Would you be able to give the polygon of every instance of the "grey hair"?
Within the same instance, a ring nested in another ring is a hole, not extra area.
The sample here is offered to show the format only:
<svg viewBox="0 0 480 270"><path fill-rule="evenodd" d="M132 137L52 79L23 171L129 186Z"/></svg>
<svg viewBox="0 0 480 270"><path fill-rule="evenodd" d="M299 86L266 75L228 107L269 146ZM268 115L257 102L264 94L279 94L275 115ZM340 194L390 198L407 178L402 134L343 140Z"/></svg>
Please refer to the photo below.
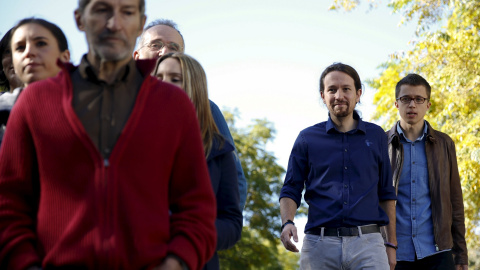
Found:
<svg viewBox="0 0 480 270"><path fill-rule="evenodd" d="M172 28L177 31L180 36L181 36L183 44L184 49L185 47L185 42L183 36L178 28L178 25L173 20L167 19L158 19L154 21L153 21L146 26L141 35L139 41L138 46L142 46L144 41L144 33L149 29L155 26L162 25L164 25Z"/></svg>

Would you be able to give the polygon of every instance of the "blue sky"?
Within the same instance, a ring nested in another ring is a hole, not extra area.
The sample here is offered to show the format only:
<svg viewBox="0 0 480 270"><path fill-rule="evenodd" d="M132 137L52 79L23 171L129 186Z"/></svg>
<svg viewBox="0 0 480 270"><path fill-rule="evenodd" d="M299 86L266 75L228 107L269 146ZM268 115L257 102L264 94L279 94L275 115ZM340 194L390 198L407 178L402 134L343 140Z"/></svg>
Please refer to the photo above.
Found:
<svg viewBox="0 0 480 270"><path fill-rule="evenodd" d="M343 62L356 68L362 80L375 77L381 72L376 68L388 59L390 54L409 49L409 42L414 38L415 24L399 25L400 15L391 13L384 5L370 11L366 2L353 12L328 11L331 0L301 0L297 1L275 0L178 0L174 1L146 0L147 23L158 18L168 18L177 22L186 42L186 52L197 59L206 70L209 87L210 98L221 108L237 108L241 115L238 126L248 125L251 119L264 118L274 123L277 132L275 142L268 144L268 150L273 152L281 166L287 167L288 157L296 137L301 130L327 118L327 111L320 99L318 91L318 79L323 69L334 62ZM43 18L55 23L63 29L68 39L73 63L77 63L87 49L84 35L75 26L73 12L77 5L77 0L19 0L13 1L1 0L2 16L0 31L2 35L20 19L31 16ZM370 120L370 114L375 107L372 103L374 90L365 85L364 94L361 99L363 104L359 108L365 120Z"/></svg>

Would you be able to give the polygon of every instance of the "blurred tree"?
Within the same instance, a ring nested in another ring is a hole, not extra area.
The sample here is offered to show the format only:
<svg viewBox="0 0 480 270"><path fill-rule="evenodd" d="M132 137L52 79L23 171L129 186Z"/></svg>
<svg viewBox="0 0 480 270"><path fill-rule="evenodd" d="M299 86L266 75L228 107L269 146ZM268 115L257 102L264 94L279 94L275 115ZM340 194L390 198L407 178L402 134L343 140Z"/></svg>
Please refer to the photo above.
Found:
<svg viewBox="0 0 480 270"><path fill-rule="evenodd" d="M479 227L480 197L480 59L480 1L454 0L393 0L388 3L394 13L403 12L402 23L411 22L417 23L416 40L411 42L411 49L405 52L392 54L391 58L380 66L381 70L380 76L367 82L369 85L377 90L373 101L377 105L376 112L373 117L383 123L384 128L389 129L398 118L397 111L394 106L394 94L396 82L409 73L417 73L425 77L432 87L432 105L426 117L433 127L450 135L456 144L457 156L463 191L467 232L466 237L472 257L478 257L479 249L479 235L474 232ZM359 4L360 0L334 0L331 10L340 9L351 10ZM379 1L367 0L372 5Z"/></svg>
<svg viewBox="0 0 480 270"><path fill-rule="evenodd" d="M233 248L219 252L220 261L222 269L298 269L299 254L287 252L279 240L281 223L279 209L278 195L283 184L284 169L276 163L276 159L270 152L266 151L266 144L274 138L275 131L272 123L265 120L254 120L252 125L245 129L235 128L235 119L238 112L233 113L226 111L224 115L229 125L248 184L247 202L244 211L244 225L241 239Z"/></svg>

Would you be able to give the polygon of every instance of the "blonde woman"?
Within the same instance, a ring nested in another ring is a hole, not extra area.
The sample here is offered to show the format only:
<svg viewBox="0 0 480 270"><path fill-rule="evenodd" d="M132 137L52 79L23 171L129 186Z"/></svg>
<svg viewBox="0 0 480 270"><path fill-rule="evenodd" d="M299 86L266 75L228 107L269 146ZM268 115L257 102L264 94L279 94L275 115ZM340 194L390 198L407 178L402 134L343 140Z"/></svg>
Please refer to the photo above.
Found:
<svg viewBox="0 0 480 270"><path fill-rule="evenodd" d="M216 196L217 204L217 216L216 220L217 238L217 250L227 249L234 245L240 239L242 224L242 214L238 206L239 202L239 197L237 175L234 159L234 149L233 145L222 137L214 121L210 108L207 87L206 75L201 65L193 58L182 53L166 54L159 59L153 74L161 80L176 85L185 91L195 106L200 126L204 149L213 189ZM219 260L216 252L212 259L205 265L204 269L219 269Z"/></svg>

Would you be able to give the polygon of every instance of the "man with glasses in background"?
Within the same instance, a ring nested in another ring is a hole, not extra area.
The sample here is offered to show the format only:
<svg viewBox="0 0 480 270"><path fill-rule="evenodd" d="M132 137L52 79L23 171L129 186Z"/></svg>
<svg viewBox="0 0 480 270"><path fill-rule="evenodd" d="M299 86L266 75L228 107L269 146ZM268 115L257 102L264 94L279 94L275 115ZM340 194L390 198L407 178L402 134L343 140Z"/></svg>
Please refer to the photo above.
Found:
<svg viewBox="0 0 480 270"><path fill-rule="evenodd" d="M468 261L465 237L464 212L463 200L454 143L448 135L433 129L424 117L431 104L430 100L431 88L428 82L422 77L416 74L409 74L397 83L395 94L395 103L400 115L400 120L387 132L389 145L389 153L393 171L393 182L397 192L396 218L397 240L398 244L396 269L468 269Z"/></svg>
<svg viewBox="0 0 480 270"><path fill-rule="evenodd" d="M135 60L142 59L153 59L158 58L168 53L180 52L183 53L185 49L185 45L183 37L177 27L177 24L171 20L165 19L158 19L147 25L140 37L137 48L133 54ZM210 108L216 125L222 135L234 145L236 153L236 148L227 124L223 115L218 107L213 101L210 100ZM239 206L242 212L246 202L247 190L247 185L241 164L236 154L235 156L235 161L236 165L239 189Z"/></svg>
<svg viewBox="0 0 480 270"><path fill-rule="evenodd" d="M153 59L158 58L168 53L179 52L184 52L185 45L183 37L177 27L176 23L167 19L160 19L152 22L144 29L140 37L137 48L133 54L135 60L142 59Z"/></svg>

